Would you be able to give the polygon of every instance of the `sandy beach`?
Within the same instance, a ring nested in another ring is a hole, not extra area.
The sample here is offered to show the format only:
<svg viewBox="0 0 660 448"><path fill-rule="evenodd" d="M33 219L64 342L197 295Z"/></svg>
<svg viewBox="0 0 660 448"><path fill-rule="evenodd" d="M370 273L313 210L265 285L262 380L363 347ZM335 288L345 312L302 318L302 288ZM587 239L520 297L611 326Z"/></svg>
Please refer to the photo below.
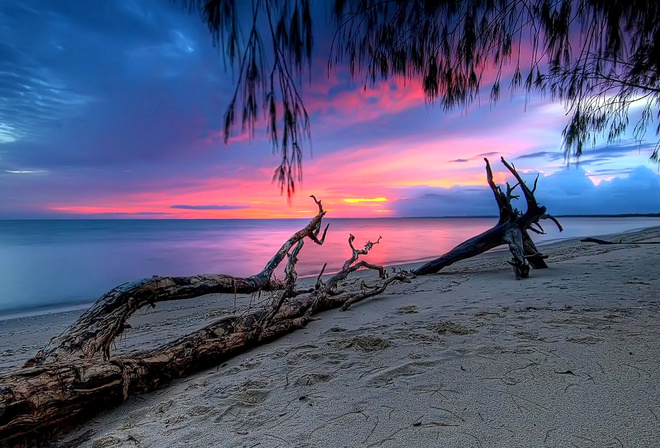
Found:
<svg viewBox="0 0 660 448"><path fill-rule="evenodd" d="M358 304L348 311L327 311L304 329L234 358L220 366L178 381L153 393L131 398L123 405L98 416L52 443L58 447L366 447L660 447L660 245L635 243L660 241L660 227L606 238L631 244L605 246L567 240L541 248L548 256L549 269L532 271L529 279L516 281L506 261L509 252L493 252L456 264L435 275L418 277L410 284L393 284L386 294ZM187 301L166 303L136 316L115 349L118 354L155 346L195 329L227 311L217 309L218 297L208 296ZM0 321L0 372L18 367L53 336L66 328L81 312L72 312Z"/></svg>

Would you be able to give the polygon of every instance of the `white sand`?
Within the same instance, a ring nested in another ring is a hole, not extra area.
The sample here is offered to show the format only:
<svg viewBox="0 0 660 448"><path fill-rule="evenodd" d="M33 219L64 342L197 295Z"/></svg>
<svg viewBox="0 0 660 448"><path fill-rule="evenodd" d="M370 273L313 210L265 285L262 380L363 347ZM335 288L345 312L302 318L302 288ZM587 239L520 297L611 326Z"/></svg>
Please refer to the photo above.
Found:
<svg viewBox="0 0 660 448"><path fill-rule="evenodd" d="M354 306L349 312L327 311L305 329L234 358L218 367L176 382L154 393L133 398L122 406L97 417L57 442L68 446L101 447L159 447L182 446L207 447L434 447L660 447L660 245L630 245L600 246L571 241L544 247L550 269L533 270L528 280L516 281L506 262L508 252L495 252L457 264L436 275L419 277L410 284L394 285L387 294ZM134 319L125 337L118 344L118 353L155 345L200 326L216 314L213 297L167 304ZM18 365L75 318L76 313L0 322L0 369ZM660 228L614 237L626 241L660 241Z"/></svg>

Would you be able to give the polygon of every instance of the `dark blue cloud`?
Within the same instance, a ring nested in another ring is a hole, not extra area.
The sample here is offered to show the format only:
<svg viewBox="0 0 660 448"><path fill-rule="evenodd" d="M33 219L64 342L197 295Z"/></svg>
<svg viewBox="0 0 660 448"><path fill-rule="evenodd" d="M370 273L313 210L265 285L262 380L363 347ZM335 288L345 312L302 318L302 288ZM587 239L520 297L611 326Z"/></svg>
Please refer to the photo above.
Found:
<svg viewBox="0 0 660 448"><path fill-rule="evenodd" d="M617 177L609 181L601 181L599 185L594 185L581 167L573 168L568 168L563 171L553 175L545 177L540 180L537 194L538 200L554 214L616 214L639 213L660 213L660 177L656 171L644 166L631 169L627 177Z"/></svg>
<svg viewBox="0 0 660 448"><path fill-rule="evenodd" d="M186 14L180 5L169 2L135 2L131 1L77 2L51 0L36 2L16 2L5 9L0 17L2 37L0 47L0 93L4 103L0 111L0 143L5 142L2 149L4 162L19 167L44 167L50 169L66 166L89 167L127 166L133 163L154 165L210 152L202 144L203 137L221 129L223 107L229 94L226 88L228 76L223 71L221 61L198 17Z"/></svg>
<svg viewBox="0 0 660 448"><path fill-rule="evenodd" d="M390 207L396 216L417 217L462 216L496 216L498 212L492 193L488 187L470 186L471 187L456 186L451 188L431 187L418 187L405 189L405 198L395 201Z"/></svg>
<svg viewBox="0 0 660 448"><path fill-rule="evenodd" d="M630 139L620 143L600 145L594 148L585 150L576 162L583 166L596 166L604 164L626 155L643 154L650 156L656 143L646 142L640 143Z"/></svg>
<svg viewBox="0 0 660 448"><path fill-rule="evenodd" d="M466 163L473 160L481 160L485 158L497 156L501 154L498 152L488 152L486 153L482 153L470 158L462 158L454 159L447 162L450 163Z"/></svg>
<svg viewBox="0 0 660 448"><path fill-rule="evenodd" d="M628 139L622 142L613 144L601 144L597 146L583 151L582 155L577 159L568 155L562 150L552 151L544 150L531 152L517 156L514 160L536 159L553 162L560 161L566 161L577 165L586 166L596 166L605 164L614 161L623 156L634 154L651 154L655 143L646 142L641 143Z"/></svg>
<svg viewBox="0 0 660 448"><path fill-rule="evenodd" d="M521 160L533 158L538 158L551 161L555 161L560 160L565 158L564 151L537 151L529 153L520 155L515 158L515 160Z"/></svg>
<svg viewBox="0 0 660 448"><path fill-rule="evenodd" d="M617 177L610 181L602 181L597 186L590 180L583 168L577 167L569 167L559 173L541 177L538 182L536 197L540 204L548 207L549 213L556 215L642 214L660 212L660 177L657 172L647 167L641 166L630 170L627 177ZM429 187L418 187L405 190L406 198L394 202L391 208L396 216L430 217L447 216L497 216L497 209L492 193L488 187L465 187L457 186L452 188ZM524 178L531 185L536 177L525 173ZM524 203L519 201L518 208L524 209Z"/></svg>

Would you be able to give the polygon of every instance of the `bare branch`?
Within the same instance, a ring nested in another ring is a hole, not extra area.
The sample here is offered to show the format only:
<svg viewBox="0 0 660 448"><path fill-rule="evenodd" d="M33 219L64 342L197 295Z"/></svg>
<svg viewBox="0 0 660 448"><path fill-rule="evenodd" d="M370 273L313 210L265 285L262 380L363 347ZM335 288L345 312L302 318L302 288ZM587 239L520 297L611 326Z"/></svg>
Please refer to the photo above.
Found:
<svg viewBox="0 0 660 448"><path fill-rule="evenodd" d="M247 309L242 313L223 317L198 330L151 350L126 357L110 359L110 352L106 347L123 328L117 330L136 309L146 304L215 292L198 284L208 280L200 277L150 279L119 287L104 296L75 324L57 337L22 369L0 375L0 440L9 445L37 442L80 421L87 419L103 409L104 404L115 406L133 395L151 391L171 381L217 364L227 358L304 326L315 318L312 314L378 295L395 281L409 281L409 276L401 272L387 280L384 268L364 261L357 261L358 256L369 252L380 240L366 243L364 249L357 250L352 246L353 236L348 239L353 252L350 263L325 284L321 280L325 264L314 287L306 292L295 291L297 258L306 238L318 234L324 212L319 201L315 200L319 208L317 216L283 245L284 255L288 260L285 269L285 281L277 284L284 288L261 307ZM369 286L363 281L359 290L336 294L332 290L351 273L361 268L378 270L382 282ZM225 292L255 292L254 285L243 285L244 280L229 276L221 276L227 280ZM277 256L272 258L278 264L282 257Z"/></svg>
<svg viewBox="0 0 660 448"><path fill-rule="evenodd" d="M541 215L539 219L548 219L555 223L559 231L563 231L563 228L559 221L556 218L549 214L545 213L542 215Z"/></svg>
<svg viewBox="0 0 660 448"><path fill-rule="evenodd" d="M392 282L398 282L410 283L415 276L412 272L404 271L396 273L393 277L392 275L379 285L371 287L365 287L358 293L353 294L344 304L341 309L344 311L348 310L353 304L374 296L381 294Z"/></svg>
<svg viewBox="0 0 660 448"><path fill-rule="evenodd" d="M317 236L325 213L320 202L314 199L318 207L318 213L305 227L295 233L286 241L258 274L245 278L235 277L224 274L212 274L189 277L154 277L120 285L106 294L81 316L77 322L63 334L53 338L48 345L33 358L27 362L26 366L39 365L49 360L66 360L72 358L93 358L100 353L106 361L110 356L110 349L113 342L124 330L126 321L138 310L149 305L154 307L156 302L180 300L212 293L250 293L271 289L284 289L288 287L286 282L273 281L272 276L274 271L288 255L290 264L297 261L295 256L302 246L295 247L307 237L321 245L326 234L319 240ZM292 248L294 257L290 256Z"/></svg>
<svg viewBox="0 0 660 448"><path fill-rule="evenodd" d="M538 205L534 195L537 186L538 176L535 181L533 190L530 190L513 165L502 158L502 163L514 176L517 182L515 185L506 184L506 193L494 183L492 170L488 160L484 159L486 163L486 178L500 209L500 217L496 225L480 234L463 242L445 254L428 262L415 270L413 274L420 275L434 273L458 261L478 255L486 251L507 243L514 259L508 263L513 266L516 279L526 278L529 274L530 266L539 269L548 267L544 261L545 257L539 253L529 235L529 231L539 234L545 233L539 222L540 219L552 219L561 231L562 229L557 220L546 213L546 208ZM521 188L526 199L527 209L523 215L511 206L511 198L516 197L512 193L517 186Z"/></svg>

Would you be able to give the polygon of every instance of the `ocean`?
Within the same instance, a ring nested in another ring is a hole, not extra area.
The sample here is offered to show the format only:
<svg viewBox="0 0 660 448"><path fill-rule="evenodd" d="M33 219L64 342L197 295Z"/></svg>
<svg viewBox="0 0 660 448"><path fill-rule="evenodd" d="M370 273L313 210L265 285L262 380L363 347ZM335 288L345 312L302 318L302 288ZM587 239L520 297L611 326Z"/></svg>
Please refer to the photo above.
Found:
<svg viewBox="0 0 660 448"><path fill-rule="evenodd" d="M239 276L246 276L259 272L282 243L297 230L305 226L307 220L0 220L0 319L19 315L43 313L86 306L117 285L155 275L166 276L186 276L203 273L224 273ZM461 242L491 227L497 220L493 218L391 218L369 219L326 219L330 226L325 244L319 247L308 241L299 256L298 272L300 276L317 275L324 263L329 263L326 272L337 271L350 253L347 240L350 233L354 234L356 248L381 236L380 242L365 259L373 263L391 265L435 258ZM565 231L560 234L551 222L544 223L547 234L533 237L540 244L561 239L617 233L660 225L660 217L606 218L561 217Z"/></svg>

